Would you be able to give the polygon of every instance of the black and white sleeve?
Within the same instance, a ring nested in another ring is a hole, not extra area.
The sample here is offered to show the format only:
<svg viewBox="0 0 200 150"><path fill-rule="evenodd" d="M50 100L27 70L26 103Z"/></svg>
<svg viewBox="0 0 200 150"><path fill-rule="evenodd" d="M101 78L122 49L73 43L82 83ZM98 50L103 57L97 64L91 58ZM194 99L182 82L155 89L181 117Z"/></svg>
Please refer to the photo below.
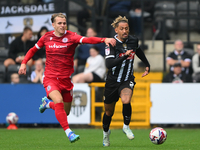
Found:
<svg viewBox="0 0 200 150"><path fill-rule="evenodd" d="M110 44L109 46L106 46L105 51L106 66L109 70L111 68L115 66L116 66L124 60L128 58L128 56L125 56L125 55L119 58L117 58L115 57L115 53L114 46L113 48Z"/></svg>

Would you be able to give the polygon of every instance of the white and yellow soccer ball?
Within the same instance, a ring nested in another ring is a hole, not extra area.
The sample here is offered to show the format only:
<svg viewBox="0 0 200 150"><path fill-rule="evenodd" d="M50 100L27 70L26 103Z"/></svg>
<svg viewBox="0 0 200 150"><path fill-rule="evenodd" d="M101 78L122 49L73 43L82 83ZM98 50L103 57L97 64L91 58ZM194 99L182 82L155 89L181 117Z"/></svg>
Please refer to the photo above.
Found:
<svg viewBox="0 0 200 150"><path fill-rule="evenodd" d="M19 118L17 114L13 112L10 112L6 117L6 119L7 123L12 124L16 124L18 122Z"/></svg>
<svg viewBox="0 0 200 150"><path fill-rule="evenodd" d="M160 127L155 127L157 128L153 128L150 132L149 137L152 143L155 144L161 144L165 142L167 138L167 133L164 129Z"/></svg>

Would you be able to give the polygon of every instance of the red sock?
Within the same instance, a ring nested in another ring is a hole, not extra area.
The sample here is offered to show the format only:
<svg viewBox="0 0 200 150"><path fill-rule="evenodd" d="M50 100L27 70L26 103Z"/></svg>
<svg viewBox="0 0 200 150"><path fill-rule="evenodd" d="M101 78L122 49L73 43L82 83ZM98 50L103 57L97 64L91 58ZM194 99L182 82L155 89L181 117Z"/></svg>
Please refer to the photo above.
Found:
<svg viewBox="0 0 200 150"><path fill-rule="evenodd" d="M50 102L49 105L49 107L54 110L55 110L55 106L54 102Z"/></svg>
<svg viewBox="0 0 200 150"><path fill-rule="evenodd" d="M55 115L58 121L64 130L64 131L69 128L68 122L67 119L67 115L64 109L64 104L62 103L56 103L55 106Z"/></svg>

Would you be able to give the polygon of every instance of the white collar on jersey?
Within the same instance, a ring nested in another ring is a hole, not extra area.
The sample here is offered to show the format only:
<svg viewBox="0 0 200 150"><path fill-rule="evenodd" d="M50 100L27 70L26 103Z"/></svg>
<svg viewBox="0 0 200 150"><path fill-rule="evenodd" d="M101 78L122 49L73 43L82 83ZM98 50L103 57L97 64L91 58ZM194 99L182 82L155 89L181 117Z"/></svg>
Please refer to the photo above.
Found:
<svg viewBox="0 0 200 150"><path fill-rule="evenodd" d="M122 41L117 38L118 34L117 33L114 37L118 42L123 43ZM128 40L128 38L127 38L125 42L129 41Z"/></svg>
<svg viewBox="0 0 200 150"><path fill-rule="evenodd" d="M66 29L65 32L62 36L56 36L54 31L53 34L57 37L61 37L68 32L67 31Z"/></svg>
<svg viewBox="0 0 200 150"><path fill-rule="evenodd" d="M177 55L179 55L179 54L177 50L174 50L174 53ZM183 49L180 53L181 56L182 54L183 56L184 51Z"/></svg>

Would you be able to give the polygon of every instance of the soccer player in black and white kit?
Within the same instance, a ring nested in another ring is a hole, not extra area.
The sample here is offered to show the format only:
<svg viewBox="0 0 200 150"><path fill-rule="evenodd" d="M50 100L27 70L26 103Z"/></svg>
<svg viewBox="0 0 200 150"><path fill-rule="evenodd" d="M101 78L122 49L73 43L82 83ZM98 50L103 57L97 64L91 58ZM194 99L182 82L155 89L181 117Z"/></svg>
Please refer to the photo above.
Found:
<svg viewBox="0 0 200 150"><path fill-rule="evenodd" d="M103 146L109 146L110 144L109 138L110 132L109 128L114 111L116 102L117 102L120 96L123 104L123 114L124 120L123 131L130 140L134 139L134 135L130 129L129 125L131 118L132 110L130 102L135 84L133 72L133 66L135 54L146 66L145 71L141 77L147 76L150 70L150 65L138 43L138 38L135 36L129 36L129 29L128 18L120 16L113 20L115 21L111 24L115 30L116 34L114 37L117 41L115 47L111 46L107 46L105 50L106 67L108 68L107 78L106 80L104 96L105 96L104 103L105 112L103 118Z"/></svg>

